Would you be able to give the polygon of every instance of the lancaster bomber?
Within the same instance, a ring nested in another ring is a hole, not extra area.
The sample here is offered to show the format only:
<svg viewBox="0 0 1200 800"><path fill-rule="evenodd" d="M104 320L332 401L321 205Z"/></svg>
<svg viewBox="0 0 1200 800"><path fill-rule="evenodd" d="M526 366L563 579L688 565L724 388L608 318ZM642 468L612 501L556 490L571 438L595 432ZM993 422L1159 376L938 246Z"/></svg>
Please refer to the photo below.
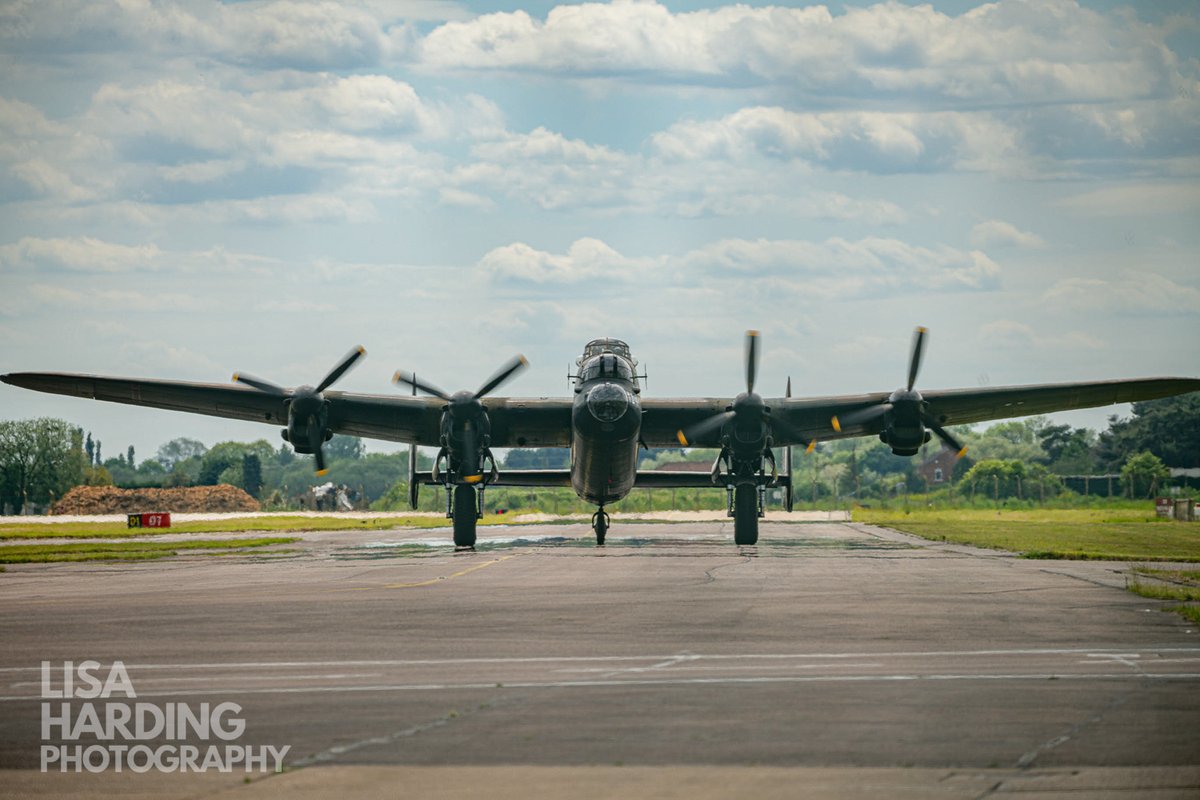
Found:
<svg viewBox="0 0 1200 800"><path fill-rule="evenodd" d="M760 348L758 331L745 333L745 391L732 398L643 398L638 363L625 342L607 337L587 343L573 375L573 398L503 398L491 394L529 365L524 357L516 355L476 390L450 394L411 373L396 371L393 382L411 389L411 395L373 395L329 390L366 352L360 345L349 352L316 386L285 387L238 372L232 378L237 385L107 377L64 373L13 373L0 376L5 383L38 391L279 425L284 439L299 453L314 455L318 474L326 470L322 447L335 433L409 443L409 504L415 509L420 485L444 485L456 547L473 548L488 486L571 486L581 499L598 507L591 521L598 545L603 545L610 521L604 507L625 497L635 486L657 488L710 486L725 489L737 545L755 545L767 487L784 487L785 509L792 510L792 448L840 438L876 435L898 455L911 456L934 437L961 454L965 451L946 426L1166 397L1200 390L1198 379L1159 378L926 391L915 389L928 331L917 327L912 340L906 384L893 392L793 399L789 383L784 397L764 398L755 391ZM637 471L638 449L681 445L719 449L710 474ZM491 448L569 447L569 470L499 470ZM439 448L431 472L416 471L416 445Z"/></svg>

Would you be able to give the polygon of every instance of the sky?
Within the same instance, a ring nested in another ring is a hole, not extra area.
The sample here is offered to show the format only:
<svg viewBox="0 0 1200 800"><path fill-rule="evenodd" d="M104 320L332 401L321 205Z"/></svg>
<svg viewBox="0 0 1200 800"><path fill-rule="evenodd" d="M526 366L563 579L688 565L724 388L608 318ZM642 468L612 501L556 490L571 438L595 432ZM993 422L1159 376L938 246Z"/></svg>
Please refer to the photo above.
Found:
<svg viewBox="0 0 1200 800"><path fill-rule="evenodd" d="M525 353L532 366L503 390L517 396L566 396L568 368L591 337L623 337L647 371L649 396L731 396L743 388L743 331L762 330L759 392L779 396L789 375L798 397L890 390L903 383L912 328L931 330L918 389L1200 374L1200 10L1191 2L1141 4L1050 2L786 5L685 2L554 3L409 1L212 3L133 0L0 0L0 371L55 371L222 382L239 369L285 385L316 382L355 344L369 354L336 388L390 395L392 373L402 367L449 390L475 388L513 353ZM0 384L0 419L60 416L93 432L111 456L132 444L144 458L170 438L279 440L268 426L44 395ZM1062 415L1062 421L1098 428L1128 406Z"/></svg>

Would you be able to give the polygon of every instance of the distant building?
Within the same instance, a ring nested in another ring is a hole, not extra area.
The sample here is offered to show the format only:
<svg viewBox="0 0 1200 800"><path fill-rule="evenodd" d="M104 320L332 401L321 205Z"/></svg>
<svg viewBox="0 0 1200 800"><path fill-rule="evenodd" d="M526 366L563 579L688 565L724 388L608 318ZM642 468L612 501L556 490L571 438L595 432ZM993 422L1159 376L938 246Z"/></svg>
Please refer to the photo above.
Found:
<svg viewBox="0 0 1200 800"><path fill-rule="evenodd" d="M943 446L933 455L927 458L917 467L916 471L930 488L951 482L954 469L958 459L957 452Z"/></svg>

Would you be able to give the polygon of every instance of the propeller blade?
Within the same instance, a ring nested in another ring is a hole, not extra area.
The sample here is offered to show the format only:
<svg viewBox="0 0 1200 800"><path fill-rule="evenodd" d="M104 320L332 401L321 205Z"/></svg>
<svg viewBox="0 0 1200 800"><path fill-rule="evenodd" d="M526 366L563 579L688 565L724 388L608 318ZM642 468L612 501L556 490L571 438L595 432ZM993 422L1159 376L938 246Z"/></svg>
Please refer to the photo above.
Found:
<svg viewBox="0 0 1200 800"><path fill-rule="evenodd" d="M449 401L451 396L439 388L428 383L417 379L416 375L400 370L393 375L393 382L397 384L403 384L411 387L443 400Z"/></svg>
<svg viewBox="0 0 1200 800"><path fill-rule="evenodd" d="M948 446L956 452L958 458L962 458L966 453L968 448L964 446L934 420L928 417L923 417L922 421L928 429L932 431Z"/></svg>
<svg viewBox="0 0 1200 800"><path fill-rule="evenodd" d="M831 424L835 431L840 433L844 427L851 427L871 421L882 416L892 409L892 403L883 403L878 405L872 406L844 415L840 417L836 415L831 418Z"/></svg>
<svg viewBox="0 0 1200 800"><path fill-rule="evenodd" d="M759 331L755 330L748 330L746 333L745 348L745 359L747 390L748 393L753 393L755 384L758 365L759 353L758 341L759 337Z"/></svg>
<svg viewBox="0 0 1200 800"><path fill-rule="evenodd" d="M713 415L690 427L687 432L681 429L677 431L677 438L682 446L692 446L689 444L706 436L713 431L721 428L726 422L734 417L734 412L728 411Z"/></svg>
<svg viewBox="0 0 1200 800"><path fill-rule="evenodd" d="M309 443L315 459L316 471L316 475L321 476L325 475L328 471L324 459L322 446L324 439L323 433L317 425L310 424L308 431L309 435Z"/></svg>
<svg viewBox="0 0 1200 800"><path fill-rule="evenodd" d="M907 386L907 390L911 392L915 384L923 354L928 330L924 327L919 326L915 329L911 349Z"/></svg>
<svg viewBox="0 0 1200 800"><path fill-rule="evenodd" d="M273 383L242 373L234 373L232 377L233 382L245 384L266 393L283 397L288 395L287 390Z"/></svg>
<svg viewBox="0 0 1200 800"><path fill-rule="evenodd" d="M490 378L484 384L475 394L475 398L481 398L512 378L515 374L528 366L528 360L522 355L518 354L511 359Z"/></svg>
<svg viewBox="0 0 1200 800"><path fill-rule="evenodd" d="M316 388L316 392L322 392L335 382L351 368L361 357L365 355L365 350L360 344L347 353L345 357L329 372Z"/></svg>

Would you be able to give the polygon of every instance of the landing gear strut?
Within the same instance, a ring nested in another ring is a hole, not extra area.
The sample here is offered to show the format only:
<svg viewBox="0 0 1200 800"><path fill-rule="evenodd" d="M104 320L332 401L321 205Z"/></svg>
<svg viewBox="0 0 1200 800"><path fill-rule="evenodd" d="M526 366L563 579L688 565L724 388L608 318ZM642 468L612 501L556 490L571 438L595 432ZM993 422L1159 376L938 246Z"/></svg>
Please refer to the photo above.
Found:
<svg viewBox="0 0 1200 800"><path fill-rule="evenodd" d="M453 489L453 506L452 513L453 521L454 543L456 547L465 548L474 548L476 541L476 526L478 515L475 487L467 484L456 484Z"/></svg>
<svg viewBox="0 0 1200 800"><path fill-rule="evenodd" d="M602 547L605 543L605 538L610 522L609 516L604 510L602 505L593 515L592 520L592 524L596 537L597 545Z"/></svg>

